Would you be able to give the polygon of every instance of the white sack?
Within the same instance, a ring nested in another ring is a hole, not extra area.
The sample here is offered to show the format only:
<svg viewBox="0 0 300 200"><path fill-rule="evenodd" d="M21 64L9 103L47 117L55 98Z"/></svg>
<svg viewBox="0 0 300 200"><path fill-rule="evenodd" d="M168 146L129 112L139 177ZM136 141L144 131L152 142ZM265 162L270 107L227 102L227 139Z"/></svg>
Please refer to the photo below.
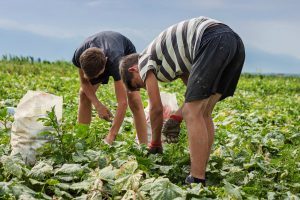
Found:
<svg viewBox="0 0 300 200"><path fill-rule="evenodd" d="M164 92L160 92L161 99L163 107L163 117L164 123L170 116L170 115L174 114L179 108L176 96L175 94L168 93ZM144 110L146 118L147 125L147 129L148 141L151 141L151 134L152 134L150 118L149 108L150 108L149 102L148 101L148 105Z"/></svg>
<svg viewBox="0 0 300 200"><path fill-rule="evenodd" d="M39 133L52 129L43 125L43 122L37 120L42 117L47 117L47 111L51 111L51 107L55 106L55 113L59 122L62 118L62 105L63 101L62 97L57 96L43 92L37 91L28 91L23 97L20 101L16 109L14 116L14 121L12 125L11 140L12 155L20 153L22 157L27 164L34 164L36 157L36 149L42 146L47 140L43 136L39 136Z"/></svg>

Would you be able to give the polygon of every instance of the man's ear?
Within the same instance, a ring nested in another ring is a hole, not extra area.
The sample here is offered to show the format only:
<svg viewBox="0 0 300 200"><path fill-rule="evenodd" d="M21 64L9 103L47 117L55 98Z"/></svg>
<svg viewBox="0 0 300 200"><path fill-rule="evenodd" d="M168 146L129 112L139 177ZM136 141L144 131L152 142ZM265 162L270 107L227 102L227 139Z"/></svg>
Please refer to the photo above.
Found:
<svg viewBox="0 0 300 200"><path fill-rule="evenodd" d="M105 63L104 67L106 65L108 58L109 57L105 57Z"/></svg>
<svg viewBox="0 0 300 200"><path fill-rule="evenodd" d="M128 69L129 72L138 72L138 68L137 65L134 65L129 68Z"/></svg>

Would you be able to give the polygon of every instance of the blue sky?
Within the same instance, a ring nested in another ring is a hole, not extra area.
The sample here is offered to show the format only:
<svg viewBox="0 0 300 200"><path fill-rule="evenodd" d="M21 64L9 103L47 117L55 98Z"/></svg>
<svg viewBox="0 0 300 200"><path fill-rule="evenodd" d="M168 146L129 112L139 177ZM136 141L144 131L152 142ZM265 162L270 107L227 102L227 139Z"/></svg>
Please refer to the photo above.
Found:
<svg viewBox="0 0 300 200"><path fill-rule="evenodd" d="M128 37L136 46L138 51L142 51L160 32L169 26L183 20L199 16L207 16L221 21L232 27L242 38L246 47L246 59L244 72L300 74L300 28L299 24L300 18L300 0L253 0L249 1L235 0L155 0L148 1L144 0L37 0L0 0L0 56L7 54L38 57L44 60L65 60L70 61L75 48L87 37L99 31L112 30L120 32Z"/></svg>

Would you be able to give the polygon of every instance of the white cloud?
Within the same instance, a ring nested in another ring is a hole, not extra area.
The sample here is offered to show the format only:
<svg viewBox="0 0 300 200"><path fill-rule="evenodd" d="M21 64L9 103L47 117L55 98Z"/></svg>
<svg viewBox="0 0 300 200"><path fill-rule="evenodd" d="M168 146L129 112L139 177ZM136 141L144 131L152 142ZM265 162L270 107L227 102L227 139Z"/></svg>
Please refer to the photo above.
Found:
<svg viewBox="0 0 300 200"><path fill-rule="evenodd" d="M134 28L122 27L115 28L111 27L92 26L86 27L81 27L80 29L77 27L72 28L66 26L62 28L55 26L37 24L33 24L15 21L16 20L4 19L0 19L0 29L10 30L17 31L23 31L27 32L46 37L62 39L65 39L79 37L84 38L91 35L96 33L102 30L111 30L120 32L125 35L129 35L143 40L147 40L153 31L139 30Z"/></svg>
<svg viewBox="0 0 300 200"><path fill-rule="evenodd" d="M101 4L105 2L105 0L91 0L87 2L87 5L90 6L96 6Z"/></svg>
<svg viewBox="0 0 300 200"><path fill-rule="evenodd" d="M0 19L0 28L4 29L9 30L23 31L32 33L43 36L48 37L60 38L61 39L74 37L75 35L73 31L71 31L57 27L47 25L24 23L13 20L5 19Z"/></svg>
<svg viewBox="0 0 300 200"><path fill-rule="evenodd" d="M113 0L115 1L107 0L90 0L86 2L87 5L92 7L96 6L100 6L98 5L103 6L114 5L118 4L120 5L124 4L124 1L120 0Z"/></svg>
<svg viewBox="0 0 300 200"><path fill-rule="evenodd" d="M172 6L179 8L186 8L190 9L199 8L211 9L223 7L226 3L225 1L221 0L189 0L185 1L179 0L173 0L172 2ZM156 0L159 2L156 4L163 4L170 5L170 1L166 1Z"/></svg>

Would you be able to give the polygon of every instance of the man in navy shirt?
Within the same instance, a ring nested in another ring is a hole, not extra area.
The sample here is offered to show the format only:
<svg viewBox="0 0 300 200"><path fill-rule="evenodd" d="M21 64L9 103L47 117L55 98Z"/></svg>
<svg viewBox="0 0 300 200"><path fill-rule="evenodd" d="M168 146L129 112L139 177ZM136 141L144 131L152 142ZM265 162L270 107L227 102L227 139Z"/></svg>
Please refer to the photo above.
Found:
<svg viewBox="0 0 300 200"><path fill-rule="evenodd" d="M134 119L136 126L138 138L140 143L147 143L146 126L146 122L140 95L139 92L127 92L121 80L119 72L119 62L122 57L136 52L135 47L129 39L119 33L111 31L104 31L91 36L86 39L75 52L72 61L75 66L79 68L80 86L80 97L78 113L78 122L81 124L90 124L91 118L92 104L97 111L99 117L107 121L112 121L111 129L105 139L107 143L111 144L114 140L119 130L125 115L127 107L127 95L128 97L129 106L134 114L135 112ZM101 102L97 99L96 92L100 84L107 84L111 75L114 80L115 92L118 105L117 108L115 117L114 118L109 109Z"/></svg>

